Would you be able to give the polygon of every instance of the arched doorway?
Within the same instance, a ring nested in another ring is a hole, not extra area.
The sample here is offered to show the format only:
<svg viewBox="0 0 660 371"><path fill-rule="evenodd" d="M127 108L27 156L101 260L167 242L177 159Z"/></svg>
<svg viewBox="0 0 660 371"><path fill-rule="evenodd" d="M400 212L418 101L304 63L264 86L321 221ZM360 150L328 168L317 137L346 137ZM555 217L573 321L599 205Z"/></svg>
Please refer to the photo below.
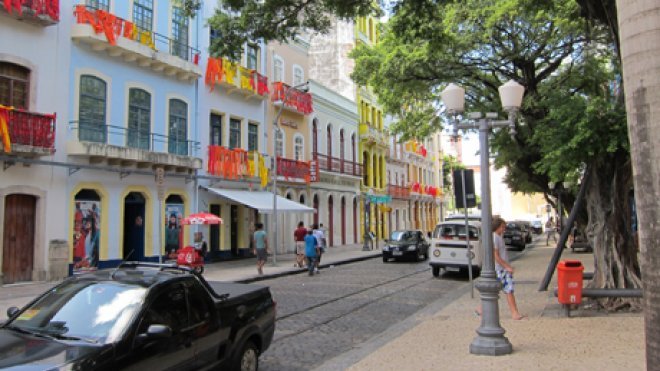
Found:
<svg viewBox="0 0 660 371"><path fill-rule="evenodd" d="M91 267L98 267L100 240L100 236L104 231L101 230L101 199L97 191L90 189L81 189L75 196L74 200L75 204L73 248L74 252L73 256L74 271Z"/></svg>
<svg viewBox="0 0 660 371"><path fill-rule="evenodd" d="M11 194L5 197L4 223L3 252L3 261L2 265L3 283L7 284L12 283L32 280L32 274L34 261L36 208L37 198L34 196L22 194Z"/></svg>
<svg viewBox="0 0 660 371"><path fill-rule="evenodd" d="M329 246L334 246L333 235L334 235L333 214L333 197L329 195L328 202L328 233L330 235L325 237L328 239Z"/></svg>
<svg viewBox="0 0 660 371"><path fill-rule="evenodd" d="M140 261L144 259L144 252L145 230L144 226L145 210L145 205L146 201L142 193L136 192L130 192L124 199L123 241L122 254L124 260ZM181 246L178 242L181 236L181 228L178 214L173 218L168 214L168 223L175 223L169 236L173 238L176 236L177 246ZM183 207L183 203L179 196L169 196L166 201L166 205L173 197L179 198L179 202ZM181 217L183 213L181 209Z"/></svg>
<svg viewBox="0 0 660 371"><path fill-rule="evenodd" d="M345 197L342 197L341 200L341 244L344 245L346 244L346 204Z"/></svg>
<svg viewBox="0 0 660 371"><path fill-rule="evenodd" d="M357 202L357 198L353 198L353 234L354 240L353 238L354 243L358 243L358 213Z"/></svg>

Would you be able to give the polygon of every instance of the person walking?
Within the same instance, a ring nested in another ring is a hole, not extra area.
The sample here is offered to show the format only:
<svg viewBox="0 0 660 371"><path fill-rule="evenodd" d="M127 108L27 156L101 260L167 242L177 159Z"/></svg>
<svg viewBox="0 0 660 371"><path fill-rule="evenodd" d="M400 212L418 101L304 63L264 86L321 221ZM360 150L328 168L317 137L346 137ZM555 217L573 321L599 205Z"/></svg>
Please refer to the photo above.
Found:
<svg viewBox="0 0 660 371"><path fill-rule="evenodd" d="M315 264L315 272L319 274L319 267L323 253L325 252L325 235L322 229L320 229L318 225L314 224L312 227L314 237L317 239L317 243L319 250L318 256L316 257Z"/></svg>
<svg viewBox="0 0 660 371"><path fill-rule="evenodd" d="M546 222L545 226L546 232L546 245L549 245L550 236L553 240L556 244L557 241L555 233L555 225L553 217L550 217Z"/></svg>
<svg viewBox="0 0 660 371"><path fill-rule="evenodd" d="M256 229L253 235L253 247L254 245L253 253L257 258L257 266L258 274L261 275L263 274L263 267L267 259L268 251L268 243L266 233L263 229L263 223L256 223Z"/></svg>
<svg viewBox="0 0 660 371"><path fill-rule="evenodd" d="M294 237L296 248L296 262L293 267L297 267L301 268L304 266L305 252L305 238L308 233L307 229L304 226L304 222L300 221L297 228L294 231Z"/></svg>
<svg viewBox="0 0 660 371"><path fill-rule="evenodd" d="M506 222L500 216L495 216L492 221L493 239L493 249L495 264L495 269L498 281L501 285L501 290L505 293L511 314L513 320L521 320L528 317L519 313L514 294L513 268L509 262L507 249L502 236L506 228ZM481 303L475 311L475 315L481 316L482 312Z"/></svg>
<svg viewBox="0 0 660 371"><path fill-rule="evenodd" d="M312 276L316 270L317 274L316 263L317 257L320 255L319 252L318 240L314 235L312 230L310 229L304 239L305 249L305 255L307 260L308 268L309 275Z"/></svg>

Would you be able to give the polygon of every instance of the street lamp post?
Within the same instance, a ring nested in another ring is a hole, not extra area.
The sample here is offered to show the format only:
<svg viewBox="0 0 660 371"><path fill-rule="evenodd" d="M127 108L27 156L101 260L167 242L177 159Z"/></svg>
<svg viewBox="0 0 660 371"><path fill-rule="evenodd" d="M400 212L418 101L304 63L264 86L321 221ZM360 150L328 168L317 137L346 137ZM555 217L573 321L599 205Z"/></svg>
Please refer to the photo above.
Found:
<svg viewBox="0 0 660 371"><path fill-rule="evenodd" d="M476 330L477 336L470 345L470 353L485 355L504 355L512 352L512 345L504 335L505 331L500 325L499 318L498 298L501 285L497 279L494 266L493 241L492 234L492 220L489 167L489 135L491 128L502 127L510 129L511 133L515 135L515 117L520 107L524 91L524 87L512 80L498 88L504 111L508 112L508 120L496 120L497 113L487 113L483 118L481 113L474 113L468 114L468 119L459 121L455 116L463 112L465 100L465 90L454 84L450 84L443 91L441 96L449 114L453 116L454 134L458 136L458 130L478 129L480 142L481 193L482 197L481 220L481 235L484 252L484 257L481 278L476 285L480 293L482 312L480 327Z"/></svg>
<svg viewBox="0 0 660 371"><path fill-rule="evenodd" d="M274 130L273 145L273 202L273 223L272 221L273 229L273 265L277 265L276 256L277 256L278 236L278 226L277 203L277 145L278 133L280 129L279 124L279 120L284 106L290 93L295 90L306 92L309 88L309 81L293 86L287 87L284 92L281 104L273 123Z"/></svg>

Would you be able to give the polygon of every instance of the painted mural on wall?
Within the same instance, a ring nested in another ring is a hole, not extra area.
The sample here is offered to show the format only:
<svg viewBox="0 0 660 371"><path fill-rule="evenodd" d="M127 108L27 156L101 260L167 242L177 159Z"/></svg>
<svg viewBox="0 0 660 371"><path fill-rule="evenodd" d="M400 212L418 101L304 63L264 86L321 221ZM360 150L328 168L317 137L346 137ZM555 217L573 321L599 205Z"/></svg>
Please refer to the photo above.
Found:
<svg viewBox="0 0 660 371"><path fill-rule="evenodd" d="M165 213L166 217L165 224L165 248L166 254L170 254L176 251L180 246L181 248L183 238L181 221L183 217L184 208L184 204L176 204L168 203L165 207Z"/></svg>
<svg viewBox="0 0 660 371"><path fill-rule="evenodd" d="M100 200L84 200L76 197L75 206L73 236L73 266L74 272L84 270L96 269L98 267L99 255L100 228L101 224Z"/></svg>

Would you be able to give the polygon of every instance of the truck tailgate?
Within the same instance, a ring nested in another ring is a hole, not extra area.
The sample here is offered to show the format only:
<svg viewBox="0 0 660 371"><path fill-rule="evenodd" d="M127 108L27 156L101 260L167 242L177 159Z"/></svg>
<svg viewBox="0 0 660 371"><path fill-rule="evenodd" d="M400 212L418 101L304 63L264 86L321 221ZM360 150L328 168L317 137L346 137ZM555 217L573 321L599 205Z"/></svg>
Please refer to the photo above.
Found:
<svg viewBox="0 0 660 371"><path fill-rule="evenodd" d="M270 297L270 291L268 287L254 284L234 283L214 281L206 281L212 294L214 299L228 303L232 303L233 299L241 297L247 301L258 298Z"/></svg>

